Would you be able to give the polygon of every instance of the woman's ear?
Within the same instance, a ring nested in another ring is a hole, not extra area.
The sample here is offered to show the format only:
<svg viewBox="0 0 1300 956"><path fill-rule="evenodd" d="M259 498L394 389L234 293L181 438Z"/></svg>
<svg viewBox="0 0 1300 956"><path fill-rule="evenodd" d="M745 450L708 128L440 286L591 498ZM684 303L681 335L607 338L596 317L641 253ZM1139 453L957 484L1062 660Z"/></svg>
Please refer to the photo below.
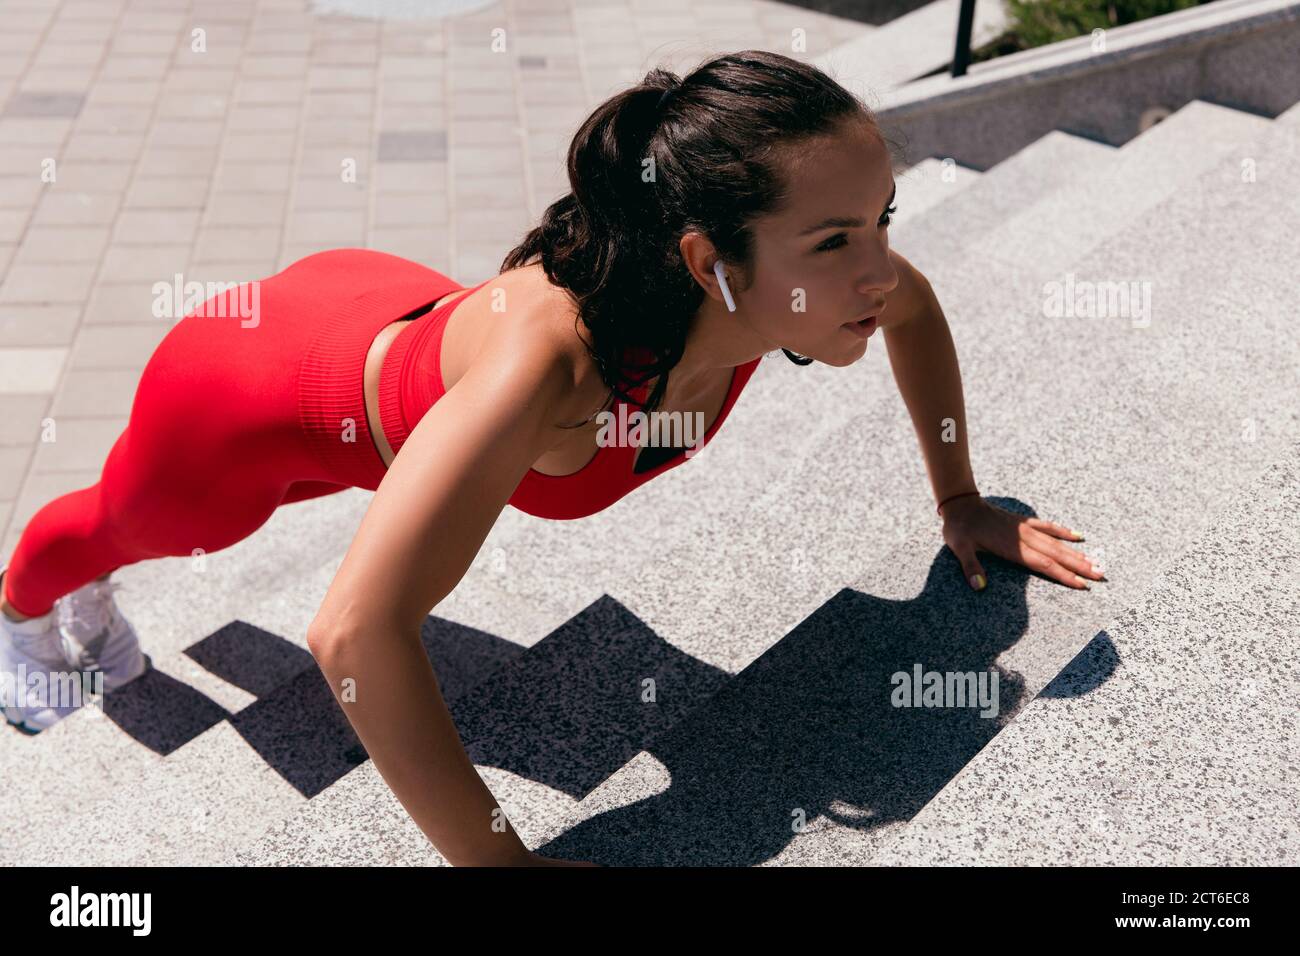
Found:
<svg viewBox="0 0 1300 956"><path fill-rule="evenodd" d="M683 235L679 241L679 249L682 259L691 275L710 297L715 295L713 283L717 283L717 290L721 295L729 311L736 312L736 304L730 285L737 280L734 273L728 276L725 264L710 241L697 230L690 230ZM710 272L714 278L711 282Z"/></svg>

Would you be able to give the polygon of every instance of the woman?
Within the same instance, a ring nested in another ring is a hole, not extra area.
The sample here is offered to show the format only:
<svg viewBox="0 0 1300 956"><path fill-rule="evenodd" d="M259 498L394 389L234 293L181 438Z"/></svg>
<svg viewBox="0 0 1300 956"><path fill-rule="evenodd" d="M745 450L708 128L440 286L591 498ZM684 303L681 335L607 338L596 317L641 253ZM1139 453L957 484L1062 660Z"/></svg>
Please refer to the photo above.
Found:
<svg viewBox="0 0 1300 956"><path fill-rule="evenodd" d="M776 54L751 51L715 58L681 80L659 70L596 108L572 142L567 165L571 189L505 259L501 274L469 290L420 265L382 253L348 249L311 255L261 283L257 321L190 315L170 330L142 374L128 427L110 452L99 484L53 500L32 518L1 581L5 666L57 667L61 657L103 671L110 691L142 669L136 637L111 602L111 570L147 557L215 552L251 534L282 504L358 487L377 491L309 632L308 644L378 770L437 849L452 864L543 864L515 835L463 750L418 637L422 620L459 582L506 503L543 517L576 518L595 513L688 457L683 449L597 445L596 433L612 400L652 411L700 412L711 439L764 354L781 347L792 361L846 366L861 359L877 326L886 330L893 369L917 424L947 541L978 589L985 586L975 550L987 550L1077 587L1101 574L1061 539L1079 537L1053 522L1022 518L982 502L969 469L959 374L943 315L925 278L887 246L894 188L890 150L867 108L814 67ZM19 715L36 729L62 715L39 705ZM955 419L957 440L941 441L938 424ZM61 627L51 623L54 602L67 596Z"/></svg>

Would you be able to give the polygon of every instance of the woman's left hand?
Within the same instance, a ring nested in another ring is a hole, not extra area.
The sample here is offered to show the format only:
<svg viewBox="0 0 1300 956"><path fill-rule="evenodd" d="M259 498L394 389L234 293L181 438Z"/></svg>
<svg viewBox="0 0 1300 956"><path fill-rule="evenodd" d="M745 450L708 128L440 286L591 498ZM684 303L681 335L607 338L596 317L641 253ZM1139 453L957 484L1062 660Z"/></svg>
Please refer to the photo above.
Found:
<svg viewBox="0 0 1300 956"><path fill-rule="evenodd" d="M1084 579L1103 580L1105 568L1095 565L1081 552L1069 547L1064 541L1081 541L1068 528L1042 519L1017 515L984 501L980 496L971 495L946 502L942 510L944 540L961 563L965 578L974 590L983 590L988 581L976 556L977 549L986 551L1045 575L1075 589L1088 589Z"/></svg>

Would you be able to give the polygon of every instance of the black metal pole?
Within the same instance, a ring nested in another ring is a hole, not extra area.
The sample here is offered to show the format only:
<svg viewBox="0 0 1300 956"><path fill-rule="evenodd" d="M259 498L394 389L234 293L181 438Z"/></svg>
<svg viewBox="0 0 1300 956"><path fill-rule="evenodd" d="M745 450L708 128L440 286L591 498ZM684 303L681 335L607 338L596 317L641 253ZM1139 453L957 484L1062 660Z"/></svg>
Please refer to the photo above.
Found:
<svg viewBox="0 0 1300 956"><path fill-rule="evenodd" d="M962 0L959 12L959 17L957 27L956 44L953 59L951 76L957 77L965 74L970 61L970 45L975 4L975 0Z"/></svg>

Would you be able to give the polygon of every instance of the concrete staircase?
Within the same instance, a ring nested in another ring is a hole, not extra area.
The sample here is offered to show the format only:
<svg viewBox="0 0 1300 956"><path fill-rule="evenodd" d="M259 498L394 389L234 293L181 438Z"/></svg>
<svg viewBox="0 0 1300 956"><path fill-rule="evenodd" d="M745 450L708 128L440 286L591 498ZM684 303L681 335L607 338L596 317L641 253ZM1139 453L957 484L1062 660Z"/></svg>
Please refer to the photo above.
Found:
<svg viewBox="0 0 1300 956"><path fill-rule="evenodd" d="M971 593L942 543L913 431L877 341L853 368L793 367L778 354L764 362L709 451L582 523L543 523L507 509L456 592L427 620L423 638L469 753L527 843L550 855L587 855L602 862L799 863L879 860L959 782L964 768L1108 624L1143 602L1168 565L1296 439L1299 331L1291 320L1287 254L1300 241L1300 206L1281 165L1300 143L1300 107L1272 120L1196 101L1118 150L1055 131L985 173L929 161L901 174L894 244L930 277L948 316L961 358L976 475L985 494L1006 507L1082 527L1113 580L1078 593L984 554L990 589ZM10 781L39 780L40 803L3 823L10 862L156 863L441 863L360 749L305 650L303 637L370 498L352 491L282 508L258 535L204 560L167 559L122 569L122 602L159 670L33 739L14 736L0 750L0 769ZM889 675L912 668L1001 672L1000 716L889 708ZM1044 282L1065 281L1064 268L1083 281L1145 281L1153 293L1148 317L1050 318L1043 312ZM1294 793L1275 788L1270 812L1294 815ZM1040 237L1040 259L1010 224ZM641 702L646 679L653 679L657 703ZM1111 843L1117 862L1142 860ZM1139 661L1163 676L1170 662Z"/></svg>

